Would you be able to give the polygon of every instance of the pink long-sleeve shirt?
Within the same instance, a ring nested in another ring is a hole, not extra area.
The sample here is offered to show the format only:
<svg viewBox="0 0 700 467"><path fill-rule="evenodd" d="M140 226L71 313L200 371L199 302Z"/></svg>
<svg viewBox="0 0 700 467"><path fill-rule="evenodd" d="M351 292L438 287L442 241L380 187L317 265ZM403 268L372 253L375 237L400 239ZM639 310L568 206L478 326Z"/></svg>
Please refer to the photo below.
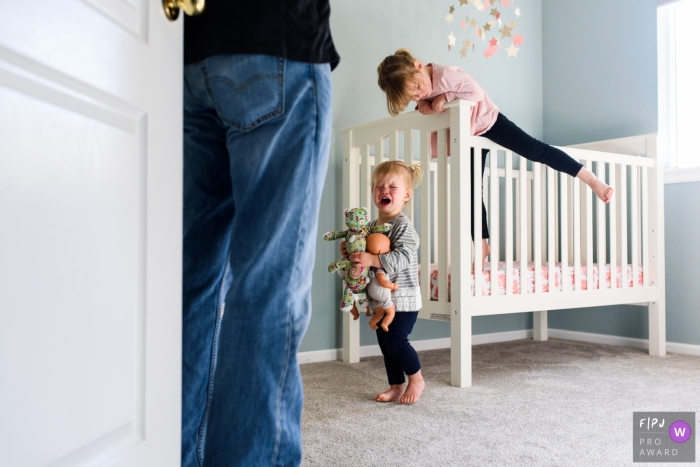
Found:
<svg viewBox="0 0 700 467"><path fill-rule="evenodd" d="M477 104L471 108L470 122L471 134L478 136L489 130L495 123L499 112L498 108L478 82L473 77L457 66L446 66L434 63L429 63L432 67L432 80L433 92L425 99L429 101L444 93L448 103L457 99L469 100ZM433 158L437 157L437 133L432 133L431 138L431 152ZM449 142L449 129L447 137ZM449 143L447 149L449 156Z"/></svg>

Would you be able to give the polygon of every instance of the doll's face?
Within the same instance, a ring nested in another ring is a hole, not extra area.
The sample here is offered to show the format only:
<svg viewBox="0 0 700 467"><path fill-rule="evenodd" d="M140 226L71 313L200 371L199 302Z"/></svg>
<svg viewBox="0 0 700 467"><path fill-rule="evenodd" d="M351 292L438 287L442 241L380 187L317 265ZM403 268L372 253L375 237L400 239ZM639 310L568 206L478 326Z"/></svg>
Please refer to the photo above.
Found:
<svg viewBox="0 0 700 467"><path fill-rule="evenodd" d="M380 233L375 233L368 236L367 241L366 251L376 255L385 254L390 251L390 241L388 237Z"/></svg>

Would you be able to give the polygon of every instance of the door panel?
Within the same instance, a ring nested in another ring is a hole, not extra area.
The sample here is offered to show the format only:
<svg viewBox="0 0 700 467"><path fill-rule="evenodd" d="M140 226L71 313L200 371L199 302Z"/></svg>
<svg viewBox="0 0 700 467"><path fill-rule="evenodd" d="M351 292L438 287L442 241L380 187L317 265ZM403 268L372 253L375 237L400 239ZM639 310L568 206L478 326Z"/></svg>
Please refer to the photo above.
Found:
<svg viewBox="0 0 700 467"><path fill-rule="evenodd" d="M181 23L169 23L161 12L160 1L71 0L50 8L41 0L13 2L0 35L0 323L0 464L21 466L70 465L175 465L179 464L181 292Z"/></svg>

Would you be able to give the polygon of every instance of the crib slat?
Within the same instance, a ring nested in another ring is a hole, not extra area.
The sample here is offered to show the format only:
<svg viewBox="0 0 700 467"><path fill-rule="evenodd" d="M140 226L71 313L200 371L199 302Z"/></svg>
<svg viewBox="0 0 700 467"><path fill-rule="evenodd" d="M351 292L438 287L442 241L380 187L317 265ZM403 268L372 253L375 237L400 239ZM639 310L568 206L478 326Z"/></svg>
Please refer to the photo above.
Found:
<svg viewBox="0 0 700 467"><path fill-rule="evenodd" d="M505 156L505 195L506 199L505 208L505 220L506 224L505 243L505 264L506 270L505 295L511 295L513 290L512 282L513 282L513 197L512 156L512 151L506 149ZM493 288L493 280L492 285Z"/></svg>
<svg viewBox="0 0 700 467"><path fill-rule="evenodd" d="M590 291L594 290L593 277L593 233L592 229L593 225L593 202L592 198L593 194L592 190L586 185L582 185L584 188L585 196L584 196L586 208L586 272L587 290ZM587 170L592 171L592 162L588 159L585 163Z"/></svg>
<svg viewBox="0 0 700 467"><path fill-rule="evenodd" d="M561 271L562 291L570 290L569 274L568 267L569 262L568 231L568 188L567 184L568 180L566 174L562 173L560 175L560 189L561 197L560 208L561 212L560 216L561 232L561 239L560 243L561 251L560 255Z"/></svg>
<svg viewBox="0 0 700 467"><path fill-rule="evenodd" d="M421 273L421 295L423 303L429 303L430 299L430 264L431 260L430 255L431 251L430 212L431 179L429 170L430 164L430 133L425 131L420 131L420 151L421 165L425 168L426 172L421 187L420 210L421 217L420 222L420 231L421 245L420 249Z"/></svg>
<svg viewBox="0 0 700 467"><path fill-rule="evenodd" d="M621 241L620 248L620 262L622 269L621 276L622 284L622 288L628 288L627 264L628 260L628 237L627 228L628 215L627 204L627 166L622 165L619 175L620 179L618 186L618 191L617 195L620 201L620 213L619 218L621 219L620 228L620 237Z"/></svg>
<svg viewBox="0 0 700 467"><path fill-rule="evenodd" d="M541 221L542 215L541 192L542 187L541 174L541 164L533 162L533 203L534 215L533 226L534 232L533 236L534 252L533 258L534 260L534 293L538 294L542 292L541 261L542 239L542 225Z"/></svg>
<svg viewBox="0 0 700 467"><path fill-rule="evenodd" d="M604 283L606 262L606 213L605 204L596 195L597 233L597 258L599 274L599 289L603 289L605 285ZM595 175L600 179L604 181L605 179L605 164L601 162L597 162Z"/></svg>
<svg viewBox="0 0 700 467"><path fill-rule="evenodd" d="M405 129L404 132L404 161L408 166L412 166L414 162L414 148L413 133L411 129ZM414 196L412 196L408 203L408 211L411 222L415 222L415 207L414 203L415 193L414 191Z"/></svg>
<svg viewBox="0 0 700 467"><path fill-rule="evenodd" d="M555 263L556 259L555 255L556 241L555 226L556 222L555 215L555 203L556 193L554 185L554 169L548 166L546 170L547 180L547 224L548 228L547 239L548 249L547 247L548 269L548 292L556 292L555 269Z"/></svg>
<svg viewBox="0 0 700 467"><path fill-rule="evenodd" d="M382 138L376 143L375 144L375 166L380 164L380 163L384 162L384 139Z"/></svg>
<svg viewBox="0 0 700 467"><path fill-rule="evenodd" d="M437 263L441 246L438 241L442 228L440 224L441 220L438 217L439 211L438 186L440 182L438 175L437 163L431 165L431 170L430 174L432 178L431 190L432 208L432 220L431 222L433 238L432 246L433 256L433 262Z"/></svg>
<svg viewBox="0 0 700 467"><path fill-rule="evenodd" d="M639 217L638 213L639 205L638 176L638 167L632 165L631 170L630 184L631 218L631 233L632 269L633 287L638 287L639 285L636 279L637 277L636 271L639 264Z"/></svg>
<svg viewBox="0 0 700 467"><path fill-rule="evenodd" d="M446 130L439 130L437 147L438 157L438 168L436 181L438 205L436 212L437 219L434 225L440 227L435 235L437 240L436 246L440 245L436 250L436 254L438 265L438 300L441 302L448 302L448 260L447 239L448 229L447 223L448 217L447 168L447 157Z"/></svg>
<svg viewBox="0 0 700 467"><path fill-rule="evenodd" d="M573 239L574 278L574 285L573 290L577 291L581 290L581 279L580 275L581 263L581 198L581 188L580 179L574 178L572 183L573 187L572 193L573 203L573 228L572 226Z"/></svg>
<svg viewBox="0 0 700 467"><path fill-rule="evenodd" d="M398 160L398 131L394 131L390 134L389 141L389 160Z"/></svg>
<svg viewBox="0 0 700 467"><path fill-rule="evenodd" d="M370 214L370 218L377 217L372 214L372 209L373 203L371 202L372 198L371 194L372 190L371 183L371 174L372 168L370 164L370 145L366 145L361 148L361 159L362 157L361 169L362 175L361 180L360 201L361 207L365 207ZM344 208L353 208L357 206L348 206Z"/></svg>
<svg viewBox="0 0 700 467"><path fill-rule="evenodd" d="M547 176L546 174L547 166L542 164L540 167L541 175L541 181L542 185L541 190L541 211L542 215L541 220L542 226L541 247L541 251L544 256L548 250L547 237L548 230L547 227L547 211L546 182Z"/></svg>
<svg viewBox="0 0 700 467"><path fill-rule="evenodd" d="M533 251L534 240L533 225L533 218L534 214L533 207L533 197L534 174L534 166L532 166L532 175L528 177L528 182L526 187L527 197L526 203L527 221L527 232L530 237L527 242L527 253L526 260L534 260ZM527 168L527 162L521 158L521 160ZM533 182L529 182L529 178L533 180Z"/></svg>
<svg viewBox="0 0 700 467"><path fill-rule="evenodd" d="M500 217L499 184L499 178L497 162L498 162L498 152L494 147L490 152L489 156L490 168L489 184L490 188L490 202L489 211L491 223L489 227L491 254L490 252L491 272L491 295L498 295L498 270L500 255L500 243L499 245L500 235L499 223Z"/></svg>
<svg viewBox="0 0 700 467"><path fill-rule="evenodd" d="M609 226L609 259L611 275L611 283L610 288L613 289L617 288L617 283L616 279L617 273L617 237L616 239L617 229L616 229L618 221L616 214L616 204L617 200L615 196L608 204L609 208L609 217L610 221ZM615 172L615 164L610 163L608 167L609 174L609 185L615 190L616 173Z"/></svg>
<svg viewBox="0 0 700 467"><path fill-rule="evenodd" d="M554 261L559 260L560 234L560 229L559 222L560 224L559 209L559 179L558 174L554 171L553 186L553 190L550 190L554 196L554 217L553 215L554 223L554 252Z"/></svg>
<svg viewBox="0 0 700 467"><path fill-rule="evenodd" d="M650 259L649 254L649 239L650 235L649 224L649 202L648 167L642 167L641 199L642 207L642 261L643 283L645 287L650 285L649 272Z"/></svg>
<svg viewBox="0 0 700 467"><path fill-rule="evenodd" d="M527 161L521 157L519 159L520 164L519 173L519 207L520 215L519 219L520 227L519 237L520 245L519 255L520 265L520 293L525 294L528 290L528 270L527 266L528 256L528 235L530 232L527 225L529 219L528 212L528 201L527 190L529 183L527 176Z"/></svg>
<svg viewBox="0 0 700 467"><path fill-rule="evenodd" d="M568 257L571 261L574 255L573 250L574 246L573 233L574 226L573 215L573 195L574 185L573 181L576 178L573 178L570 183L567 180L568 190L568 211L569 215L567 224L568 232L567 241L568 239Z"/></svg>
<svg viewBox="0 0 700 467"><path fill-rule="evenodd" d="M482 218L481 216L483 199L481 169L482 169L481 154L481 147L473 147L474 173L474 196L472 209L474 213L474 233L473 237L474 247L474 283L475 297L482 297L482 292L483 263L482 256Z"/></svg>
<svg viewBox="0 0 700 467"><path fill-rule="evenodd" d="M517 258L518 262L520 260L521 242L520 243L521 235L521 224L520 220L521 214L521 208L522 200L520 194L520 171L518 170L514 177L515 185L515 225L514 223L515 231L515 254L514 258Z"/></svg>

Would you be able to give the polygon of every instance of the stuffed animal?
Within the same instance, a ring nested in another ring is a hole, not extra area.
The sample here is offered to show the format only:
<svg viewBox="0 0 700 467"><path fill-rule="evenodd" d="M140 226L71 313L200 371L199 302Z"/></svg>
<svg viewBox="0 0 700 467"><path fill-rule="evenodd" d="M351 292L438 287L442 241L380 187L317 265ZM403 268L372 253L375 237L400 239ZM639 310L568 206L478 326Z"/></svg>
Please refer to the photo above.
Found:
<svg viewBox="0 0 700 467"><path fill-rule="evenodd" d="M331 273L335 272L344 273L343 284L343 296L341 302L341 312L352 312L354 319L358 319L359 315L357 308L367 310L366 296L363 292L370 280L368 276L369 269L362 266L356 266L348 259L332 261L327 270ZM385 224L368 229L366 226L369 222L367 218L367 208L353 208L344 211L345 221L348 229L343 231L327 232L323 238L328 241L342 239L346 240L346 248L349 254L358 251L366 251L366 238L371 233L388 232L391 228L391 224Z"/></svg>
<svg viewBox="0 0 700 467"><path fill-rule="evenodd" d="M374 310L374 314L369 322L370 327L376 331L378 322L382 321L381 326L384 331L388 333L388 327L394 319L395 313L395 307L391 298L391 292L399 289L398 284L390 282L384 269L376 269L369 272L370 278L370 282L366 289L367 294L369 297L369 304ZM390 241L388 237L382 234L374 233L368 236L366 243L366 251L375 255L385 254L390 251Z"/></svg>

